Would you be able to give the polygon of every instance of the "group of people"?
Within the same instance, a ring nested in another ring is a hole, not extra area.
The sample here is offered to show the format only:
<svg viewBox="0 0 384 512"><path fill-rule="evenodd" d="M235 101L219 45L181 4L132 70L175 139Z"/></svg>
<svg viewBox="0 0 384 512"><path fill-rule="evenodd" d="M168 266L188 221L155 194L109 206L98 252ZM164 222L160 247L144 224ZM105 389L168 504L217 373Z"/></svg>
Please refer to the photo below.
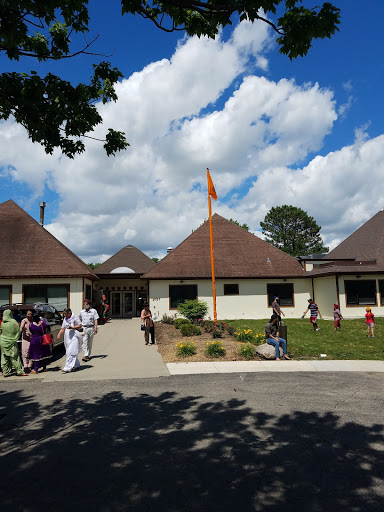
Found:
<svg viewBox="0 0 384 512"><path fill-rule="evenodd" d="M276 360L280 360L280 347L283 349L283 359L289 359L286 353L287 351L287 344L285 339L279 337L279 328L281 321L281 315L285 316L279 304L279 296L274 296L272 304L273 313L270 320L265 326L266 340L267 343L275 347ZM318 315L321 319L322 316L318 306L310 297L308 300L308 306L301 318L304 319L308 311L310 312L310 321L315 331L320 331L317 322ZM367 329L367 337L375 338L374 332L375 318L370 307L366 307L365 322ZM342 330L341 323L340 323L343 318L338 304L334 304L334 331Z"/></svg>
<svg viewBox="0 0 384 512"><path fill-rule="evenodd" d="M9 377L14 369L19 377L38 373L39 369L43 372L47 372L47 365L52 356L52 344L43 344L43 336L50 331L44 312L37 312L28 311L25 319L19 324L13 317L12 311L8 309L3 312L3 318L0 327L1 371L4 377ZM83 362L90 361L94 334L97 334L99 314L92 306L91 300L85 299L84 308L79 315L74 315L69 307L64 310L64 316L61 328L57 336L59 340L64 333L64 343L66 354L66 361L62 373L69 373L80 366L78 355L83 349L84 355ZM17 344L21 334L22 345L22 356L21 359Z"/></svg>

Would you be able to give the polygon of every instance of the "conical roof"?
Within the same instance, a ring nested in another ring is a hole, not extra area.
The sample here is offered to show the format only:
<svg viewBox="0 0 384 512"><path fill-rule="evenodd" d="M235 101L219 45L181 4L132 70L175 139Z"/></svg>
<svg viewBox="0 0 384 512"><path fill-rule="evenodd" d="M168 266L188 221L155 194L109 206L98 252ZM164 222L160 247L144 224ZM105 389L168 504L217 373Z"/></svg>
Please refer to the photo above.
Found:
<svg viewBox="0 0 384 512"><path fill-rule="evenodd" d="M0 278L31 277L86 277L93 280L98 279L90 267L59 241L12 200L0 204Z"/></svg>
<svg viewBox="0 0 384 512"><path fill-rule="evenodd" d="M132 245L128 245L120 250L95 269L96 274L100 275L104 275L112 273L121 274L127 274L131 273L138 274L143 274L153 268L156 264L155 262L141 251Z"/></svg>
<svg viewBox="0 0 384 512"><path fill-rule="evenodd" d="M278 278L304 276L304 270L298 261L294 258L219 215L215 213L212 218L214 247L215 278ZM150 279L186 279L211 278L210 242L209 222L206 221L143 277Z"/></svg>
<svg viewBox="0 0 384 512"><path fill-rule="evenodd" d="M384 270L384 210L381 210L354 232L327 255L327 259L338 258L354 258L358 261L363 261L376 260L376 264L381 265Z"/></svg>

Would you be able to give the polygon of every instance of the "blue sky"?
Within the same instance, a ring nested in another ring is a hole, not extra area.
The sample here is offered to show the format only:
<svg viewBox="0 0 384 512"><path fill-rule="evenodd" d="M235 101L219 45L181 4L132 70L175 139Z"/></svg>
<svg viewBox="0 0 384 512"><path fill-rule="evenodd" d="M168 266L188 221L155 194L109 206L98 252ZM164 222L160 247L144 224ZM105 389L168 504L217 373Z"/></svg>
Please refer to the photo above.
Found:
<svg viewBox="0 0 384 512"><path fill-rule="evenodd" d="M166 34L138 16L120 15L120 3L91 0L90 5L91 22L89 38L100 34L93 51L112 54L111 61L125 76L118 90L120 99L117 104L101 108L107 124L125 131L132 146L122 155L107 160L97 144L88 143L86 154L71 161L57 154L47 157L41 149L27 140L24 133L10 121L0 125L0 202L12 198L38 220L38 201L47 201L46 216L47 228L86 261L101 261L130 242L152 256L161 256L169 245L177 245L207 217L205 167L209 166L219 197L213 208L223 216L245 222L257 233L260 222L271 206L290 204L302 207L321 224L324 241L331 248L384 206L384 194L378 185L383 174L384 148L382 116L382 85L384 74L384 58L378 41L384 16L384 2L372 0L366 10L361 9L362 2L336 1L342 12L340 31L329 40L317 41L306 57L291 61L278 53L278 46L270 41L276 36L260 22L251 27L236 22L222 32L217 41L189 40L182 33ZM0 63L3 71L34 69L41 73L52 71L73 82L88 81L93 63L104 59L92 56L79 56L64 63L48 64L27 60L11 63L2 57ZM82 38L75 42L81 46Z"/></svg>

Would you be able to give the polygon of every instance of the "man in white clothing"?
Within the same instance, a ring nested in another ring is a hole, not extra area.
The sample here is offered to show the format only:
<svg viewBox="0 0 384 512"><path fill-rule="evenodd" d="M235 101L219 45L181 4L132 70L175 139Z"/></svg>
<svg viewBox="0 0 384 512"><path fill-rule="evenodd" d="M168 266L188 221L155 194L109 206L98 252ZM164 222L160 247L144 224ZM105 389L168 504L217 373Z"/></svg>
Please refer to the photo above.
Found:
<svg viewBox="0 0 384 512"><path fill-rule="evenodd" d="M84 356L82 360L86 362L90 360L94 335L97 334L98 326L98 320L99 316L96 310L90 306L92 306L91 300L85 298L84 305L84 309L80 313L79 317L83 328L83 347Z"/></svg>

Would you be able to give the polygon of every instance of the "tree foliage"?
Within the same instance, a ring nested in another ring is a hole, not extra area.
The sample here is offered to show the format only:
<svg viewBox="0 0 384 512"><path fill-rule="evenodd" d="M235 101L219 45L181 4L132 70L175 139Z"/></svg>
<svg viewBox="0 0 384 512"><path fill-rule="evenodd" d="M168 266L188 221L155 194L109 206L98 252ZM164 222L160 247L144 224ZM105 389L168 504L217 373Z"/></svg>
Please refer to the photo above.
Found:
<svg viewBox="0 0 384 512"><path fill-rule="evenodd" d="M88 263L88 266L93 270L94 270L100 265L102 264L100 263Z"/></svg>
<svg viewBox="0 0 384 512"><path fill-rule="evenodd" d="M93 71L88 84L82 83L75 85L51 73L41 77L36 71L26 72L8 72L0 74L0 119L6 120L12 117L25 128L32 141L40 143L50 155L56 147L71 158L85 150L83 137L88 136L103 121L94 103L99 101L106 102L117 100L114 86L123 75L107 61L93 65ZM279 51L292 59L306 54L311 46L313 39L329 37L338 29L340 10L327 1L321 6L310 9L301 5L301 0L220 0L169 0L165 1L121 0L122 13L138 14L151 21L159 28L168 32L182 30L191 35L215 37L221 27L232 24L233 17L268 23L276 32ZM99 55L90 50L97 36L82 48L72 49L71 36L89 32L88 0L0 0L0 52L11 60L32 59L39 61L60 61L81 54ZM128 146L124 133L109 128L103 141L106 154L112 155ZM285 6L285 11L278 17L277 10Z"/></svg>
<svg viewBox="0 0 384 512"><path fill-rule="evenodd" d="M247 231L249 231L249 226L245 223L241 224L237 221L231 218L229 220L236 225L246 230Z"/></svg>
<svg viewBox="0 0 384 512"><path fill-rule="evenodd" d="M272 207L265 217L263 222L260 222L262 232L265 236L267 242L293 256L303 256L311 254L316 254L328 252L328 248L324 246L320 234L321 227L317 225L316 221L303 210L300 208L289 205L285 205L278 207Z"/></svg>

